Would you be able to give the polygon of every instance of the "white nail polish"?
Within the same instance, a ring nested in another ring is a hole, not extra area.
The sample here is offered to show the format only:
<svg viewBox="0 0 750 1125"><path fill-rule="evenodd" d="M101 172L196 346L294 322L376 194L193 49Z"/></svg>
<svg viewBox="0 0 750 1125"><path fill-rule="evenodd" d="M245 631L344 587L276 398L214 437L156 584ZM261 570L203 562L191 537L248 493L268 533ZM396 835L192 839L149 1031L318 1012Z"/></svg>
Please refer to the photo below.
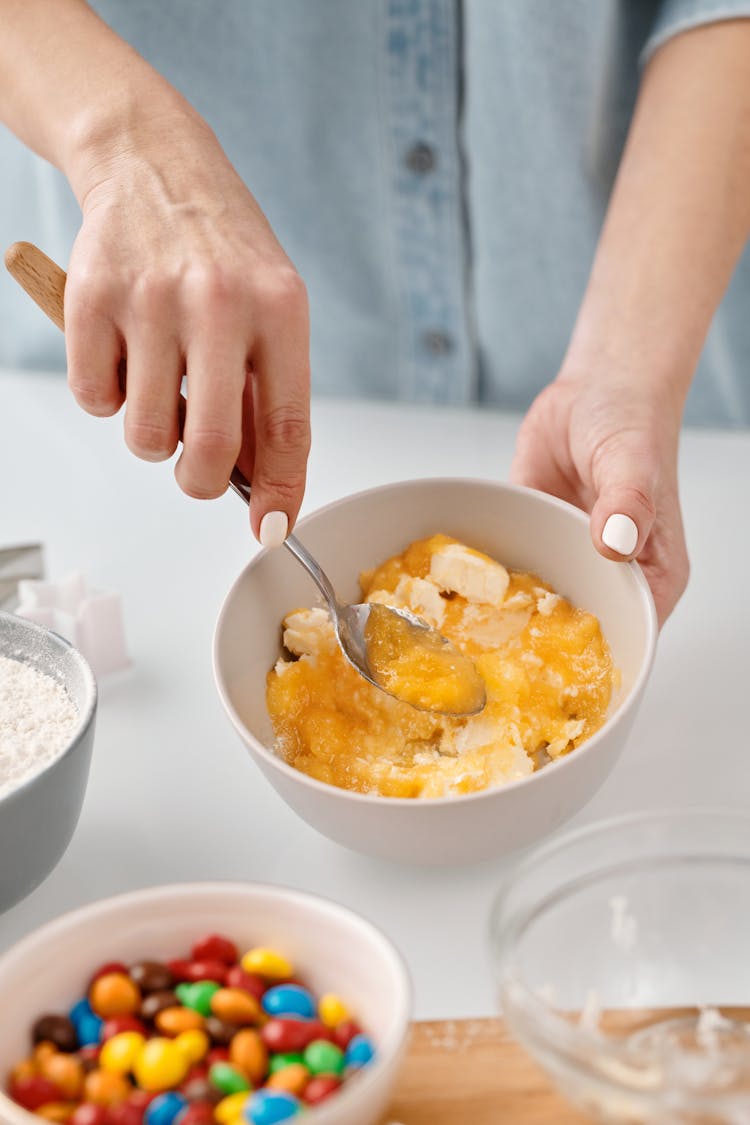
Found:
<svg viewBox="0 0 750 1125"><path fill-rule="evenodd" d="M288 516L282 511L272 511L265 514L261 521L259 535L261 545L265 547L278 547L282 545L288 534Z"/></svg>
<svg viewBox="0 0 750 1125"><path fill-rule="evenodd" d="M627 515L617 513L610 516L605 523L602 533L602 540L607 547L626 557L632 555L636 548L638 540L638 528L634 521Z"/></svg>

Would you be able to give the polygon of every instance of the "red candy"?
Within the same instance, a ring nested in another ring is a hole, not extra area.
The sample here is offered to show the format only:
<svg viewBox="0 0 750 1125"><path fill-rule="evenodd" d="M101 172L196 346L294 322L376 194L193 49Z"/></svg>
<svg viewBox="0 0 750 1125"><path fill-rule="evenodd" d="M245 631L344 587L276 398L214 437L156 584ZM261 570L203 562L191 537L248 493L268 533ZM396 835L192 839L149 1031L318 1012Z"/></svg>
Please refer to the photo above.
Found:
<svg viewBox="0 0 750 1125"><path fill-rule="evenodd" d="M10 1096L23 1107L33 1112L46 1103L65 1101L64 1096L56 1084L39 1075L12 1080L9 1090Z"/></svg>
<svg viewBox="0 0 750 1125"><path fill-rule="evenodd" d="M183 958L176 958L166 962L167 967L177 982L189 980L186 973L189 969L191 962Z"/></svg>
<svg viewBox="0 0 750 1125"><path fill-rule="evenodd" d="M148 1034L146 1026L141 1020L134 1016L130 1015L122 1015L124 1016L111 1017L103 1022L101 1037L102 1043L116 1035L126 1031L134 1031L144 1035Z"/></svg>
<svg viewBox="0 0 750 1125"><path fill-rule="evenodd" d="M89 982L89 988L100 977L111 973L128 974L128 967L121 962L109 962L100 966L91 976Z"/></svg>
<svg viewBox="0 0 750 1125"><path fill-rule="evenodd" d="M214 1108L211 1102L204 1101L195 1101L179 1113L175 1121L175 1125L211 1125L215 1122L214 1113Z"/></svg>
<svg viewBox="0 0 750 1125"><path fill-rule="evenodd" d="M224 962L216 960L207 960L197 961L190 962L186 970L186 980L190 982L196 982L206 980L214 981L220 984L225 984L227 973L227 966Z"/></svg>
<svg viewBox="0 0 750 1125"><path fill-rule="evenodd" d="M91 1103L83 1103L77 1107L68 1122L68 1125L108 1125L108 1107Z"/></svg>
<svg viewBox="0 0 750 1125"><path fill-rule="evenodd" d="M344 1051L353 1037L362 1033L359 1025L354 1020L344 1020L333 1029L333 1042Z"/></svg>
<svg viewBox="0 0 750 1125"><path fill-rule="evenodd" d="M310 1079L305 1088L303 1094L303 1099L307 1104L314 1105L319 1103L326 1099L337 1090L341 1085L341 1079L332 1075L318 1075Z"/></svg>
<svg viewBox="0 0 750 1125"><path fill-rule="evenodd" d="M118 1104L110 1105L107 1109L105 1121L107 1125L143 1125L144 1115L144 1107L143 1107L129 1100Z"/></svg>
<svg viewBox="0 0 750 1125"><path fill-rule="evenodd" d="M239 988L253 995L256 999L261 1000L268 987L267 983L260 976L246 971L239 965L235 965L229 969L226 975L225 984L227 988Z"/></svg>
<svg viewBox="0 0 750 1125"><path fill-rule="evenodd" d="M230 1058L229 1050L227 1047L219 1046L215 1046L209 1050L205 1057L205 1063L209 1069L215 1062L227 1062Z"/></svg>
<svg viewBox="0 0 750 1125"><path fill-rule="evenodd" d="M189 961L185 959L175 959L167 962L167 966L177 982L195 982L205 980L211 980L221 984L225 983L228 970L227 964L219 960L201 960Z"/></svg>
<svg viewBox="0 0 750 1125"><path fill-rule="evenodd" d="M331 1036L330 1028L325 1027L319 1020L304 1020L292 1018L276 1018L269 1021L261 1030L261 1035L266 1046L273 1052L288 1053L302 1051L311 1042L316 1039L323 1039L330 1040Z"/></svg>
<svg viewBox="0 0 750 1125"><path fill-rule="evenodd" d="M193 947L191 953L192 960L196 962L218 962L228 965L232 965L240 959L237 947L230 939L218 934L211 934L196 943Z"/></svg>

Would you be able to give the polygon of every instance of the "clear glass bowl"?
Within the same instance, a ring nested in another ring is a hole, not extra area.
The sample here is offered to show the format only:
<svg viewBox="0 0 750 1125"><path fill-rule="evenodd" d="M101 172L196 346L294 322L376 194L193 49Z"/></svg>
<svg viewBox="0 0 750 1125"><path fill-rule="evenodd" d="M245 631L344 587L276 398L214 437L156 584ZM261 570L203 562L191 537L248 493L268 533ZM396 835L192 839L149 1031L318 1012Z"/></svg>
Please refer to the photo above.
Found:
<svg viewBox="0 0 750 1125"><path fill-rule="evenodd" d="M635 1125L748 1125L750 1121L750 815L728 809L646 813L610 820L555 838L518 865L499 895L491 917L491 945L502 1011L509 1029L571 1101L599 1121Z"/></svg>

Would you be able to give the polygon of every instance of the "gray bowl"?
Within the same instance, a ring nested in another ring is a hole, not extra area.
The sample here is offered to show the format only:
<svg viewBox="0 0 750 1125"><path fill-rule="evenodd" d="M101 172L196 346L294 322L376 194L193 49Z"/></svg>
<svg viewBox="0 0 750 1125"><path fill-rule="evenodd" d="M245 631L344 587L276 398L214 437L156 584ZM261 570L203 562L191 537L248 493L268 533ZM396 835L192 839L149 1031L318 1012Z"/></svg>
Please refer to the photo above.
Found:
<svg viewBox="0 0 750 1125"><path fill-rule="evenodd" d="M24 662L34 669L52 677L64 687L78 708L80 721L68 746L57 758L38 773L0 799L0 912L6 910L30 893L53 869L62 857L71 839L79 818L88 778L94 734L97 699L96 681L88 664L79 652L57 634L17 616L0 612L0 655Z"/></svg>

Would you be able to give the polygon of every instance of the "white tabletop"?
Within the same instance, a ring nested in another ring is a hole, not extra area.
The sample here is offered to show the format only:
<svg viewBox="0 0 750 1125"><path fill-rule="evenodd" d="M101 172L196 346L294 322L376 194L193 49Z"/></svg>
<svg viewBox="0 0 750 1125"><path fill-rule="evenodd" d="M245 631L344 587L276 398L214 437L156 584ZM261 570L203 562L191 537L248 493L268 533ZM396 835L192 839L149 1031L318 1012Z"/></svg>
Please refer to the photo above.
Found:
<svg viewBox="0 0 750 1125"><path fill-rule="evenodd" d="M0 546L39 540L45 544L48 578L59 579L80 568L94 586L120 591L133 667L100 682L100 708L90 781L78 830L58 867L30 897L0 917L0 949L64 910L99 897L161 882L216 878L269 881L306 889L341 901L378 923L402 950L413 972L419 1018L492 1015L494 1000L486 946L488 908L508 866L502 861L443 871L394 865L352 853L317 834L288 809L256 769L222 711L212 679L211 648L214 621L230 584L256 548L247 528L247 514L233 493L209 504L188 499L175 485L170 464L146 464L129 455L121 438L121 419L93 420L75 406L62 376L0 372ZM662 636L654 672L627 748L614 772L575 824L639 808L709 804L746 807L750 804L750 749L748 745L748 686L750 433L685 432L681 468L683 502L693 569L690 587ZM494 413L384 404L319 401L314 405L312 454L304 512L349 492L397 479L435 475L507 477L518 419Z"/></svg>

